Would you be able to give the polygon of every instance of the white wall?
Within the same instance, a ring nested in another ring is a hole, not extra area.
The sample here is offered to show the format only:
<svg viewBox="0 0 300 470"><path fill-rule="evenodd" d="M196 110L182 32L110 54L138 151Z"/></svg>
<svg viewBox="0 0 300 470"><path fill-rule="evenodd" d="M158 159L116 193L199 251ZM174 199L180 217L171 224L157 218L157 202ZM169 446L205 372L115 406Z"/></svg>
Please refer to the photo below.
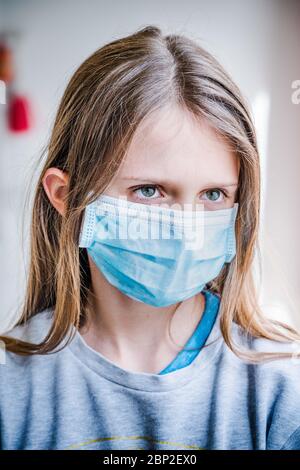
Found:
<svg viewBox="0 0 300 470"><path fill-rule="evenodd" d="M270 68L270 91L271 99L268 141L268 153L265 210L263 225L263 252L265 260L263 284L262 285L264 301L269 312L279 319L285 318L300 327L300 276L299 272L300 264L300 209L299 205L300 195L300 105L293 104L291 99L292 91L291 85L293 81L300 78L300 1L278 2L274 24L276 33L273 37L273 44Z"/></svg>
<svg viewBox="0 0 300 470"><path fill-rule="evenodd" d="M290 104L291 80L300 79L299 30L299 2L274 0L231 0L224 2L215 0L157 1L126 1L41 0L0 0L0 26L20 31L21 37L16 46L16 56L20 78L18 86L31 99L36 125L28 134L11 136L4 129L4 107L0 105L0 286L0 330L4 331L20 312L18 307L23 295L27 244L22 248L20 238L23 226L22 211L26 188L35 186L31 176L38 154L47 142L57 105L69 78L80 63L97 48L109 41L130 33L147 24L155 24L162 27L164 32L182 32L197 40L220 60L241 88L252 107L258 127L264 167L267 171L263 226L269 229L272 243L276 244L286 268L284 279L275 275L274 268L267 259L262 287L262 300L269 315L278 315L277 305L284 307L279 312L280 318L299 324L300 292L297 287L300 252L298 244L299 236L298 204L299 196L299 131L300 107ZM289 285L295 305L293 312L285 299L282 290L282 279ZM276 267L284 266L281 261Z"/></svg>

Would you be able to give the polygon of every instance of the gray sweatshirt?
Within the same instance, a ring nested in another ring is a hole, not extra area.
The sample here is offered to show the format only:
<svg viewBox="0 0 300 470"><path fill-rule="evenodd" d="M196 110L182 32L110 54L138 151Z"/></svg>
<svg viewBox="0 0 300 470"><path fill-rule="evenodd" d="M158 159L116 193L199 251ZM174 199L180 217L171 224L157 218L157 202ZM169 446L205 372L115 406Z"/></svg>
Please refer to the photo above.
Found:
<svg viewBox="0 0 300 470"><path fill-rule="evenodd" d="M205 344L190 364L165 374L137 373L121 368L87 345L78 331L70 344L50 355L20 356L6 351L4 364L0 364L0 449L100 449L113 450L134 449L163 450L188 449L192 450L215 449L300 449L300 359L283 359L255 365L241 360L226 346L220 331L219 313ZM53 313L50 308L34 316L24 325L12 328L9 335L37 342L45 337L50 327ZM298 351L295 344L283 343L262 339L246 338L238 324L233 323L232 330L235 342L254 351Z"/></svg>

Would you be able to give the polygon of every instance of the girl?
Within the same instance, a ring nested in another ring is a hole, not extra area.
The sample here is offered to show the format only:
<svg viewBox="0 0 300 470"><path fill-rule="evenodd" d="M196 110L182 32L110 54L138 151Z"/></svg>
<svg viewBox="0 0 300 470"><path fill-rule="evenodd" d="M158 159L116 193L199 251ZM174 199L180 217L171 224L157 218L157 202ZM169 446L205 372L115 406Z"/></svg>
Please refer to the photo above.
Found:
<svg viewBox="0 0 300 470"><path fill-rule="evenodd" d="M254 127L247 107L237 87L215 58L190 39L181 35L163 35L158 27L148 26L127 37L111 42L95 52L81 65L70 80L59 107L48 149L48 155L36 189L31 229L31 262L24 311L16 326L1 338L6 347L5 364L0 365L0 444L5 449L300 449L300 370L294 347L300 336L291 326L267 318L259 309L252 276L252 265L257 246L260 183L258 151Z"/></svg>

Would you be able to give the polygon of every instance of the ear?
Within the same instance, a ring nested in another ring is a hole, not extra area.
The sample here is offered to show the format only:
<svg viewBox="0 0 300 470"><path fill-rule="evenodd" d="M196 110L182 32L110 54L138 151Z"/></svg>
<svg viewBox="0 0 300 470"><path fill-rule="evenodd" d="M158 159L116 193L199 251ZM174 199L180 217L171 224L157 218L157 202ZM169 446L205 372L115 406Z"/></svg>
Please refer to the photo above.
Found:
<svg viewBox="0 0 300 470"><path fill-rule="evenodd" d="M57 168L52 167L46 170L45 174L42 180L43 187L51 203L60 214L63 215L65 214L65 198L67 194L68 188L69 179L68 174Z"/></svg>

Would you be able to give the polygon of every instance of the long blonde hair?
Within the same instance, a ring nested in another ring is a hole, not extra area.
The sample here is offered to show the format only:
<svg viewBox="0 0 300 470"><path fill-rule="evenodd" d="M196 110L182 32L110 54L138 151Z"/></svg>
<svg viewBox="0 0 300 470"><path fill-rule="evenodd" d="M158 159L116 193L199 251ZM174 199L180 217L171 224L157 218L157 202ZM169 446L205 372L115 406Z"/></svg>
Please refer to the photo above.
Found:
<svg viewBox="0 0 300 470"><path fill-rule="evenodd" d="M149 25L133 34L114 41L100 48L82 63L72 77L61 99L47 150L48 154L36 188L33 206L30 240L30 261L27 288L22 314L16 326L24 324L33 316L46 309L53 309L53 322L47 335L41 343L35 344L7 336L0 336L7 350L23 355L51 353L67 337L65 345L72 339L71 326L78 328L85 323L88 313L88 296L91 285L91 280L86 249L77 247L84 207L97 198L106 188L118 169L137 128L149 114L173 102L191 112L199 119L206 119L234 148L239 158L240 168L238 195L239 210L236 222L236 256L207 287L221 295L220 312L221 332L228 347L240 357L252 362L292 356L292 352L257 352L241 349L233 341L231 331L232 321L236 322L246 334L278 341L300 340L300 333L287 324L268 318L260 311L252 270L255 252L259 252L258 241L258 229L260 206L260 176L259 157L255 131L247 105L238 88L215 58L194 41L180 34L163 36L159 27ZM56 167L69 173L69 185L64 218L51 205L42 185L43 176L49 167Z"/></svg>

